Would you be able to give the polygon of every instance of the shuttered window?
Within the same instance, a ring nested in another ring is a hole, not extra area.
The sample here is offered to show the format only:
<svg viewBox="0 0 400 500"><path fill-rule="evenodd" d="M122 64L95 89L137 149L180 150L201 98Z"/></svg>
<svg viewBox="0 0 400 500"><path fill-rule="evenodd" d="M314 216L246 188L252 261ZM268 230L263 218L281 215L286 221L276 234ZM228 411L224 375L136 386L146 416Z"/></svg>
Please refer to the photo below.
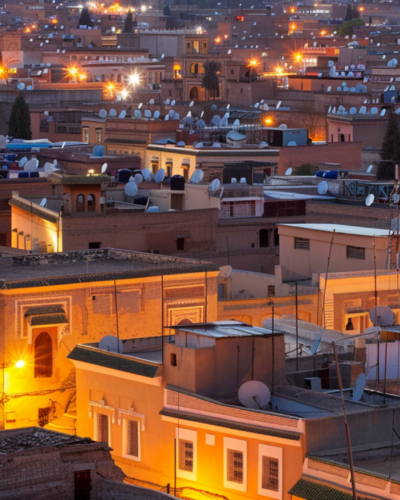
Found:
<svg viewBox="0 0 400 500"><path fill-rule="evenodd" d="M135 457L139 457L139 423L136 421L127 420L127 454Z"/></svg>
<svg viewBox="0 0 400 500"><path fill-rule="evenodd" d="M50 336L47 332L43 332L38 335L35 341L34 352L34 378L46 378L52 376L53 364L53 360L52 341Z"/></svg>
<svg viewBox="0 0 400 500"><path fill-rule="evenodd" d="M279 489L279 461L274 458L265 457L265 455L262 459L262 488L267 490L278 491Z"/></svg>
<svg viewBox="0 0 400 500"><path fill-rule="evenodd" d="M109 439L109 434L108 415L98 414L97 417L97 441L102 442L106 442L108 445Z"/></svg>
<svg viewBox="0 0 400 500"><path fill-rule="evenodd" d="M243 452L227 449L227 476L228 481L243 484Z"/></svg>
<svg viewBox="0 0 400 500"><path fill-rule="evenodd" d="M194 460L194 449L193 442L185 440L179 439L179 469L185 471L189 472L193 472Z"/></svg>

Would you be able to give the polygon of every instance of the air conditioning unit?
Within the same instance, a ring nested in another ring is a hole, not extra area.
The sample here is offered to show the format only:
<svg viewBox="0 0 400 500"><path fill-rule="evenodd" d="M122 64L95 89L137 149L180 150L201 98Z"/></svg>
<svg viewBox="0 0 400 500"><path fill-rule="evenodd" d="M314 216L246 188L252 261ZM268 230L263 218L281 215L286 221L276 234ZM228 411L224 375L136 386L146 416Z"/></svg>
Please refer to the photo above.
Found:
<svg viewBox="0 0 400 500"><path fill-rule="evenodd" d="M305 378L305 388L314 391L321 392L322 388L321 387L321 378L319 377L307 377L309 378Z"/></svg>

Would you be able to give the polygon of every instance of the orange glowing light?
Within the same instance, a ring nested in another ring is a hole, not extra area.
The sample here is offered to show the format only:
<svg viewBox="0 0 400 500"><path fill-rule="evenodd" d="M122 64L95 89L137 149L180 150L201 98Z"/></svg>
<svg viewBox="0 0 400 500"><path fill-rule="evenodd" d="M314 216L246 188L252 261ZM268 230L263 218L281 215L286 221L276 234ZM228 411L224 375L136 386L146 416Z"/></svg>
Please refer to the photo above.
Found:
<svg viewBox="0 0 400 500"><path fill-rule="evenodd" d="M70 76L76 77L75 76L77 75L78 71L78 70L74 65L73 67L67 68L67 70Z"/></svg>
<svg viewBox="0 0 400 500"><path fill-rule="evenodd" d="M297 10L293 7L291 8L290 9L290 13L295 13L296 11Z"/></svg>
<svg viewBox="0 0 400 500"><path fill-rule="evenodd" d="M21 360L17 361L15 365L17 368L21 368L25 366L25 361Z"/></svg>
<svg viewBox="0 0 400 500"><path fill-rule="evenodd" d="M303 58L302 54L300 53L296 53L295 55L294 53L294 58L296 62L301 62Z"/></svg>
<svg viewBox="0 0 400 500"><path fill-rule="evenodd" d="M218 44L221 42L221 38L219 37L218 37L214 39L214 41L217 45Z"/></svg>
<svg viewBox="0 0 400 500"><path fill-rule="evenodd" d="M31 30L29 27L25 29L26 34L27 33L30 33L31 31Z"/></svg>
<svg viewBox="0 0 400 500"><path fill-rule="evenodd" d="M179 71L181 70L181 66L179 64L175 64L173 67L174 72L175 71Z"/></svg>
<svg viewBox="0 0 400 500"><path fill-rule="evenodd" d="M32 29L37 29L37 26L36 25L32 25L31 28Z"/></svg>
<svg viewBox="0 0 400 500"><path fill-rule="evenodd" d="M52 19L51 23L52 21L52 24L57 24L58 22L58 20L56 19Z"/></svg>
<svg viewBox="0 0 400 500"><path fill-rule="evenodd" d="M290 27L290 28L292 31L296 30L297 26L294 24L293 23Z"/></svg>
<svg viewBox="0 0 400 500"><path fill-rule="evenodd" d="M109 83L107 86L107 90L111 92L115 89L115 87L113 83Z"/></svg>
<svg viewBox="0 0 400 500"><path fill-rule="evenodd" d="M83 81L83 80L87 79L87 75L83 73L80 73L78 76L81 81Z"/></svg>
<svg viewBox="0 0 400 500"><path fill-rule="evenodd" d="M265 119L264 122L267 126L270 126L273 122L272 118L269 117Z"/></svg>
<svg viewBox="0 0 400 500"><path fill-rule="evenodd" d="M328 33L324 30L320 32L321 37L322 36L324 36Z"/></svg>
<svg viewBox="0 0 400 500"><path fill-rule="evenodd" d="M279 75L281 75L283 73L283 69L281 67L277 67L276 69L275 67L275 72Z"/></svg>
<svg viewBox="0 0 400 500"><path fill-rule="evenodd" d="M357 9L361 12L365 11L365 8L361 6Z"/></svg>
<svg viewBox="0 0 400 500"><path fill-rule="evenodd" d="M7 73L7 71L5 67L4 66L0 66L0 77L1 77Z"/></svg>
<svg viewBox="0 0 400 500"><path fill-rule="evenodd" d="M255 67L257 64L257 60L254 59L250 61L250 66L251 66Z"/></svg>
<svg viewBox="0 0 400 500"><path fill-rule="evenodd" d="M224 38L227 39L228 37L227 33L226 35L225 33Z"/></svg>

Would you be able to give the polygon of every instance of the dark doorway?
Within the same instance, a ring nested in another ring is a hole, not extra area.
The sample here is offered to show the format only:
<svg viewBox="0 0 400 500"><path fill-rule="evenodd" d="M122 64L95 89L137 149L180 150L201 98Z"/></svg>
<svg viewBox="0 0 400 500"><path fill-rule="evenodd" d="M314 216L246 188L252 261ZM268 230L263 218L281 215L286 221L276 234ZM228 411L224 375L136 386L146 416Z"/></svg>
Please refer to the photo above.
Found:
<svg viewBox="0 0 400 500"><path fill-rule="evenodd" d="M34 378L46 378L52 376L53 360L52 345L52 341L50 336L47 332L43 332L38 335L35 341L34 348Z"/></svg>
<svg viewBox="0 0 400 500"><path fill-rule="evenodd" d="M91 496L91 481L90 470L85 470L81 471L75 471L74 474L75 496L74 497L75 500L90 500Z"/></svg>
<svg viewBox="0 0 400 500"><path fill-rule="evenodd" d="M261 248L264 247L269 247L269 233L270 233L269 229L261 229L259 232L259 245Z"/></svg>

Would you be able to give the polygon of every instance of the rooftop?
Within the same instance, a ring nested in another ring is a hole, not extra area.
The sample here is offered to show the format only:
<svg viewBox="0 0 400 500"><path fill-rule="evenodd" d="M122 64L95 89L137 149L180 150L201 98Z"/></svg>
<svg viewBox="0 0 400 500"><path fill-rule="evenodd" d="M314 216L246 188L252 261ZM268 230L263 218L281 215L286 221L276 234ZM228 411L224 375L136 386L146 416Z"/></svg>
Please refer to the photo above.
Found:
<svg viewBox="0 0 400 500"><path fill-rule="evenodd" d="M249 325L248 324L233 320L231 321L219 321L212 323L207 323L183 325L178 325L169 328L189 333L192 333L198 335L215 338L223 338L242 337L258 335L260 336L267 335L271 335L273 331Z"/></svg>
<svg viewBox="0 0 400 500"><path fill-rule="evenodd" d="M219 272L219 268L211 263L189 259L151 254L126 250L106 249L97 249L45 254L34 254L19 256L11 256L0 258L0 272L1 278L0 289L12 289L104 281L133 279L154 276L182 274L203 272Z"/></svg>
<svg viewBox="0 0 400 500"><path fill-rule="evenodd" d="M348 234L354 236L382 237L386 237L390 234L390 230L385 230L373 228L369 228L357 226L351 226L336 224L278 224L281 226L285 226L325 232L334 232L342 234Z"/></svg>

